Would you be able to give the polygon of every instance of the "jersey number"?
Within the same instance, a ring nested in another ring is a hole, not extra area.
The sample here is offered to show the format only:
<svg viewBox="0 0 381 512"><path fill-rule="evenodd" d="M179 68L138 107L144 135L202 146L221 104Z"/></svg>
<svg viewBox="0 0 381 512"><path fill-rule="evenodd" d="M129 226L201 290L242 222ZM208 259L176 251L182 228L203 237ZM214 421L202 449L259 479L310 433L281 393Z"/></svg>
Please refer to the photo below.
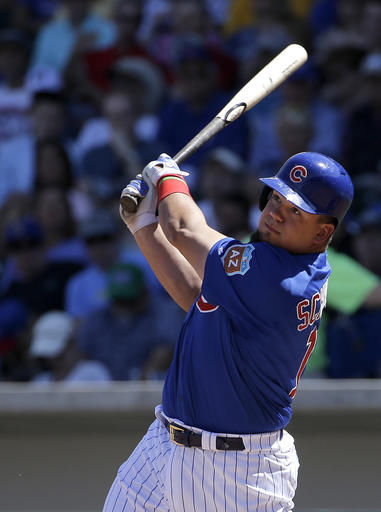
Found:
<svg viewBox="0 0 381 512"><path fill-rule="evenodd" d="M300 366L296 378L296 383L295 387L291 390L289 394L291 398L295 398L294 397L296 393L300 378L315 347L317 339L317 325L312 330L307 341L307 349Z"/></svg>

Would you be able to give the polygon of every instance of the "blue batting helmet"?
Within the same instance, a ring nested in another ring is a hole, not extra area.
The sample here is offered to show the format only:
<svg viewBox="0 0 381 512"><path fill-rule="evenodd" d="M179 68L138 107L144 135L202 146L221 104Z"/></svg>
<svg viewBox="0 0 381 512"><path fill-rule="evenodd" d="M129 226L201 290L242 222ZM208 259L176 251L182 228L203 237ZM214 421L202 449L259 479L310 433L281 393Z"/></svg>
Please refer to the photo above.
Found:
<svg viewBox="0 0 381 512"><path fill-rule="evenodd" d="M338 223L343 219L352 202L353 196L353 185L351 179L345 169L337 162L331 158L319 153L311 152L302 152L294 155L287 160L275 176L267 178L259 178L265 185L259 201L259 206L262 211L267 202L270 189L275 190L300 209L309 213L332 216L337 219Z"/></svg>

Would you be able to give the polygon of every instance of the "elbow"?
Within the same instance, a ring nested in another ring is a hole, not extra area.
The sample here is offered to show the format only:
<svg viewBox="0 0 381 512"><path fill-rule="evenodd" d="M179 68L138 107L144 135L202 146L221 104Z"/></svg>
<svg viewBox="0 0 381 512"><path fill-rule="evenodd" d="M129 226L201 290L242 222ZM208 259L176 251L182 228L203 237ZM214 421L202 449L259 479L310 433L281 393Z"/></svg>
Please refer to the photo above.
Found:
<svg viewBox="0 0 381 512"><path fill-rule="evenodd" d="M189 231L185 225L181 220L175 219L171 219L167 221L166 226L162 226L164 232L167 239L174 247L179 248L182 246L184 240L189 237Z"/></svg>

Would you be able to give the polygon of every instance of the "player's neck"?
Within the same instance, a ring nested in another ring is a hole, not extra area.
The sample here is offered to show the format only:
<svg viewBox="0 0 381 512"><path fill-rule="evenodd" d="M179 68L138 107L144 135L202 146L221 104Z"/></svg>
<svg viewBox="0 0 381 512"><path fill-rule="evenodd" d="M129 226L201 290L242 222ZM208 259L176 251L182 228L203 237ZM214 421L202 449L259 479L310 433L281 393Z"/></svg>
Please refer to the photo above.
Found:
<svg viewBox="0 0 381 512"><path fill-rule="evenodd" d="M297 255L306 254L316 254L325 252L328 246L328 243L322 243L324 244L320 244L314 245L304 251L295 252L288 249L284 247L280 247L287 251L291 254L299 254ZM256 231L251 235L250 239L250 243L264 242L263 237L262 237L260 232ZM274 247L278 247L277 246L276 244L271 244L269 245L274 245ZM271 242L266 242L269 243Z"/></svg>

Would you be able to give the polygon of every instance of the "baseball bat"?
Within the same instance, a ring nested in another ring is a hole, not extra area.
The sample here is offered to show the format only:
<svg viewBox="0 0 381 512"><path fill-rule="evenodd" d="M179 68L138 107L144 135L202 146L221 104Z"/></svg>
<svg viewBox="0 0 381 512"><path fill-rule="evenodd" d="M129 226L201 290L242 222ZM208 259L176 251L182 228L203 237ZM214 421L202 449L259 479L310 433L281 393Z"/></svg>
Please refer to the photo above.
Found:
<svg viewBox="0 0 381 512"><path fill-rule="evenodd" d="M172 159L179 164L192 154L215 135L238 118L245 112L249 110L267 96L301 66L305 63L308 57L307 52L304 47L298 44L290 44L275 57L240 89L215 117L181 149ZM131 195L127 194L121 197L120 202L123 209L129 213L137 211L139 198Z"/></svg>

